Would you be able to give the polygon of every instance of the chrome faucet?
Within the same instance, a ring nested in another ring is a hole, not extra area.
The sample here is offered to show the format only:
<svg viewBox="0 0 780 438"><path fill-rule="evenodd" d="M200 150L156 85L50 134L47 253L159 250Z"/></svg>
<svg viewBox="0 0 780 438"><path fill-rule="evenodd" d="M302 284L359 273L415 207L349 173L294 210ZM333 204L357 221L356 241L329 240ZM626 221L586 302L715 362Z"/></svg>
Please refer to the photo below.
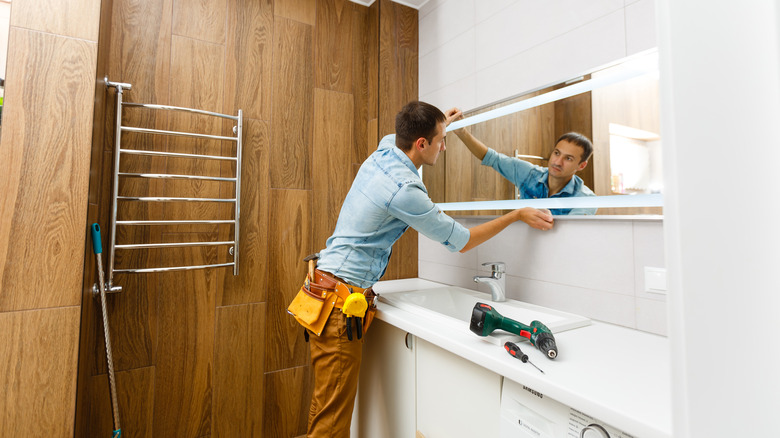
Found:
<svg viewBox="0 0 780 438"><path fill-rule="evenodd" d="M474 276L473 279L475 283L484 283L488 285L491 291L492 301L497 302L502 302L506 300L505 295L505 262L487 262L482 264L482 266L490 266L492 271L490 276Z"/></svg>

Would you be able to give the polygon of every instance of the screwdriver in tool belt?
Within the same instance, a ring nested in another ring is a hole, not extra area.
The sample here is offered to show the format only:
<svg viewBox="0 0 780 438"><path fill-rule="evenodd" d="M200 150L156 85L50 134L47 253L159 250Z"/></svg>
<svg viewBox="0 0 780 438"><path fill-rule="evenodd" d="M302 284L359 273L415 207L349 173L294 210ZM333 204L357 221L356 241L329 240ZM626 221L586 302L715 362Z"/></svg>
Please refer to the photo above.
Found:
<svg viewBox="0 0 780 438"><path fill-rule="evenodd" d="M523 353L520 349L515 343L509 341L504 344L504 347L509 354L514 357L520 360L524 363L528 362L532 365L538 370L544 374L544 372L529 360L527 355Z"/></svg>

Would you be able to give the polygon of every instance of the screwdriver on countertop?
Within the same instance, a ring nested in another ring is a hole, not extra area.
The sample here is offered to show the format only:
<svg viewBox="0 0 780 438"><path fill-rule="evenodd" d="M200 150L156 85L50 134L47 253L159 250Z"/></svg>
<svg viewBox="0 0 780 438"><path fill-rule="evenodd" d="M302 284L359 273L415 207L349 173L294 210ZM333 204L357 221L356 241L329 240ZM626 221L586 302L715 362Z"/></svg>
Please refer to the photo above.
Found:
<svg viewBox="0 0 780 438"><path fill-rule="evenodd" d="M519 347L515 343L508 341L504 344L504 347L509 354L514 357L520 360L524 363L527 362L534 366L538 370L544 374L544 372L529 360L527 355L523 353Z"/></svg>

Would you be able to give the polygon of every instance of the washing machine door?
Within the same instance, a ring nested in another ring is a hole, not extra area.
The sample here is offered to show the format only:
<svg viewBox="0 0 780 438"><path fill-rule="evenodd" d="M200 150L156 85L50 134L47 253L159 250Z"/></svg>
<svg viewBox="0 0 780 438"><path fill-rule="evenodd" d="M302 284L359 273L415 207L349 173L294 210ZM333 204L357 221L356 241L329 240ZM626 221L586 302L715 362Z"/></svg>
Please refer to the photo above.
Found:
<svg viewBox="0 0 780 438"><path fill-rule="evenodd" d="M602 426L598 424L592 423L587 426L581 430L580 434L580 438L611 438L607 430Z"/></svg>

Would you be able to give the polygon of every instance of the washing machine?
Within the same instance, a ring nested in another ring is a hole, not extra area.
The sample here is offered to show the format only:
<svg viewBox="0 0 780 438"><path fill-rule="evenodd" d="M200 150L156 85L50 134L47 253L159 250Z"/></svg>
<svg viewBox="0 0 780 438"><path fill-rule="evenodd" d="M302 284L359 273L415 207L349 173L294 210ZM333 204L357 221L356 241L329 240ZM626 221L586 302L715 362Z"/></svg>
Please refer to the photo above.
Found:
<svg viewBox="0 0 780 438"><path fill-rule="evenodd" d="M503 383L500 416L500 438L634 438L633 436L608 425L586 414L552 399L535 390L505 378Z"/></svg>

